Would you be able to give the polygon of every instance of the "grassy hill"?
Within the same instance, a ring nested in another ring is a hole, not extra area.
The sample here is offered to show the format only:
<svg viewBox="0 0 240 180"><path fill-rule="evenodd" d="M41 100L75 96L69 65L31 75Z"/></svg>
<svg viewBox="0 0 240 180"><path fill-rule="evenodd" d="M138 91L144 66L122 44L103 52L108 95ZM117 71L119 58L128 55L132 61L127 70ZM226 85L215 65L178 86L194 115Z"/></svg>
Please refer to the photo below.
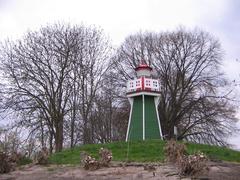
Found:
<svg viewBox="0 0 240 180"><path fill-rule="evenodd" d="M50 162L56 164L79 164L80 160L80 152L85 151L94 157L98 159L98 150L102 147L110 149L112 152L114 161L120 161L143 162L164 162L164 157L163 148L166 142L159 140L149 140L147 141L138 141L126 143L127 142L117 142L106 144L97 144L85 145L71 149L67 149L59 153L53 154L50 158ZM240 152L225 148L214 146L199 144L186 143L188 153L191 154L200 151L206 154L210 159L228 161L236 162L240 162Z"/></svg>

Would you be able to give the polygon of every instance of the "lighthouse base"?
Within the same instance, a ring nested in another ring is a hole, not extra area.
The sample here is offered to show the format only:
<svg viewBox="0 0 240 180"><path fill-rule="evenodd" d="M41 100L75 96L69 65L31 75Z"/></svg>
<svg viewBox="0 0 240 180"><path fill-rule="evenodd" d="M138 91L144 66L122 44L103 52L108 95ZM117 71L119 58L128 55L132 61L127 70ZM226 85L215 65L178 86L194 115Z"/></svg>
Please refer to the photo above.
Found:
<svg viewBox="0 0 240 180"><path fill-rule="evenodd" d="M162 137L160 122L157 109L158 101L159 97L146 95L142 95L136 96L129 98L129 100L131 104L131 111L129 119L128 128L126 139L126 141L135 140L156 139L161 139Z"/></svg>

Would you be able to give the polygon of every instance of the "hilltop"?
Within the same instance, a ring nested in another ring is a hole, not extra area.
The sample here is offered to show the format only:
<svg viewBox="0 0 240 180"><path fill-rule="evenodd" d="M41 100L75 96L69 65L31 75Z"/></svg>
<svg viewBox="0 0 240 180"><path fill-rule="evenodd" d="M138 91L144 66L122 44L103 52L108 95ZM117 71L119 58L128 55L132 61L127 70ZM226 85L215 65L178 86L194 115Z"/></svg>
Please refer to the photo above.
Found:
<svg viewBox="0 0 240 180"><path fill-rule="evenodd" d="M159 140L147 140L147 141L123 142L116 142L104 144L92 144L84 145L70 149L66 149L61 152L53 154L50 158L50 162L54 164L80 164L80 151L84 151L88 153L93 157L98 158L98 150L102 147L107 148L111 150L113 155L113 161L134 162L164 162L164 155L163 148L165 144L165 141ZM200 151L208 156L210 160L217 161L221 161L240 162L240 152L238 151L223 147L200 144L188 143L185 142L187 149L187 153L192 154Z"/></svg>

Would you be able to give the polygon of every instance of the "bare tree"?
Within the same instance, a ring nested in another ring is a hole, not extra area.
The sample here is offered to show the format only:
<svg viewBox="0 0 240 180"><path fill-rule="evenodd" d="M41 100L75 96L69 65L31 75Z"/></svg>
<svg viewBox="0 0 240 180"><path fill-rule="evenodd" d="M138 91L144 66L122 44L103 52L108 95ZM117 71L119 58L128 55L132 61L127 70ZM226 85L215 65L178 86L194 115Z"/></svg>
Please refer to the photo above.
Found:
<svg viewBox="0 0 240 180"><path fill-rule="evenodd" d="M76 119L76 111L79 110L83 124L83 142L86 143L88 129L88 118L91 107L92 101L96 92L100 85L102 75L107 68L106 63L109 53L109 44L102 31L95 28L80 26L53 25L42 28L37 32L29 32L23 39L16 42L6 42L1 51L1 69L4 73L5 82L4 93L4 109L12 109L22 117L21 125L27 123L38 129L44 126L48 128L50 147L54 137L55 147L55 151L61 151L63 147L64 136L64 123L69 116L72 120L71 135L75 131L73 127Z"/></svg>
<svg viewBox="0 0 240 180"><path fill-rule="evenodd" d="M94 131L93 137L96 143L100 143L99 142L103 143L115 141L120 140L124 141L126 135L128 120L129 114L129 110L128 105L124 104L127 101L119 102L119 101L110 91L106 91L97 97L94 102L94 110L91 115L91 118Z"/></svg>
<svg viewBox="0 0 240 180"><path fill-rule="evenodd" d="M141 33L134 35L128 37L118 50L115 60L117 68L124 79L135 76L132 70L143 60L156 69L155 76L161 79L161 99L159 107L159 114L164 136L165 138L169 139L174 137L174 126L178 127L178 139L187 139L204 143L226 145L225 137L230 134L235 130L234 125L236 121L235 114L235 108L229 100L229 92L224 91L224 86L226 86L227 82L220 70L221 61L223 57L221 48L219 42L207 33L199 30L185 31L183 28L173 32L157 33Z"/></svg>
<svg viewBox="0 0 240 180"><path fill-rule="evenodd" d="M21 151L20 150L22 145L21 142L19 132L20 131L16 129L12 130L6 129L2 129L0 132L0 151L3 152L11 154L12 153Z"/></svg>
<svg viewBox="0 0 240 180"><path fill-rule="evenodd" d="M123 141L125 138L127 127L129 115L129 111L130 107L123 88L125 85L124 79L120 79L116 66L113 60L108 72L104 77L103 87L101 89L101 94L98 94L94 102L94 112L92 116L95 126L95 139L101 142L108 142L120 140Z"/></svg>

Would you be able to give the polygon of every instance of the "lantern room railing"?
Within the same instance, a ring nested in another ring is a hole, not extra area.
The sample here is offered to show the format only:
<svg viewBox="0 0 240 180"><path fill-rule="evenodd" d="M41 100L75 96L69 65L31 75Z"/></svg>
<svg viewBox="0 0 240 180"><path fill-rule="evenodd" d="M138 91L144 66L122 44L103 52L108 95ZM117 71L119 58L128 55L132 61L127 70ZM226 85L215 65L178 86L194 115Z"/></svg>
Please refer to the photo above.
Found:
<svg viewBox="0 0 240 180"><path fill-rule="evenodd" d="M127 82L127 93L139 91L147 91L156 92L160 92L160 84L159 80L147 78L141 78L137 79L131 80Z"/></svg>

